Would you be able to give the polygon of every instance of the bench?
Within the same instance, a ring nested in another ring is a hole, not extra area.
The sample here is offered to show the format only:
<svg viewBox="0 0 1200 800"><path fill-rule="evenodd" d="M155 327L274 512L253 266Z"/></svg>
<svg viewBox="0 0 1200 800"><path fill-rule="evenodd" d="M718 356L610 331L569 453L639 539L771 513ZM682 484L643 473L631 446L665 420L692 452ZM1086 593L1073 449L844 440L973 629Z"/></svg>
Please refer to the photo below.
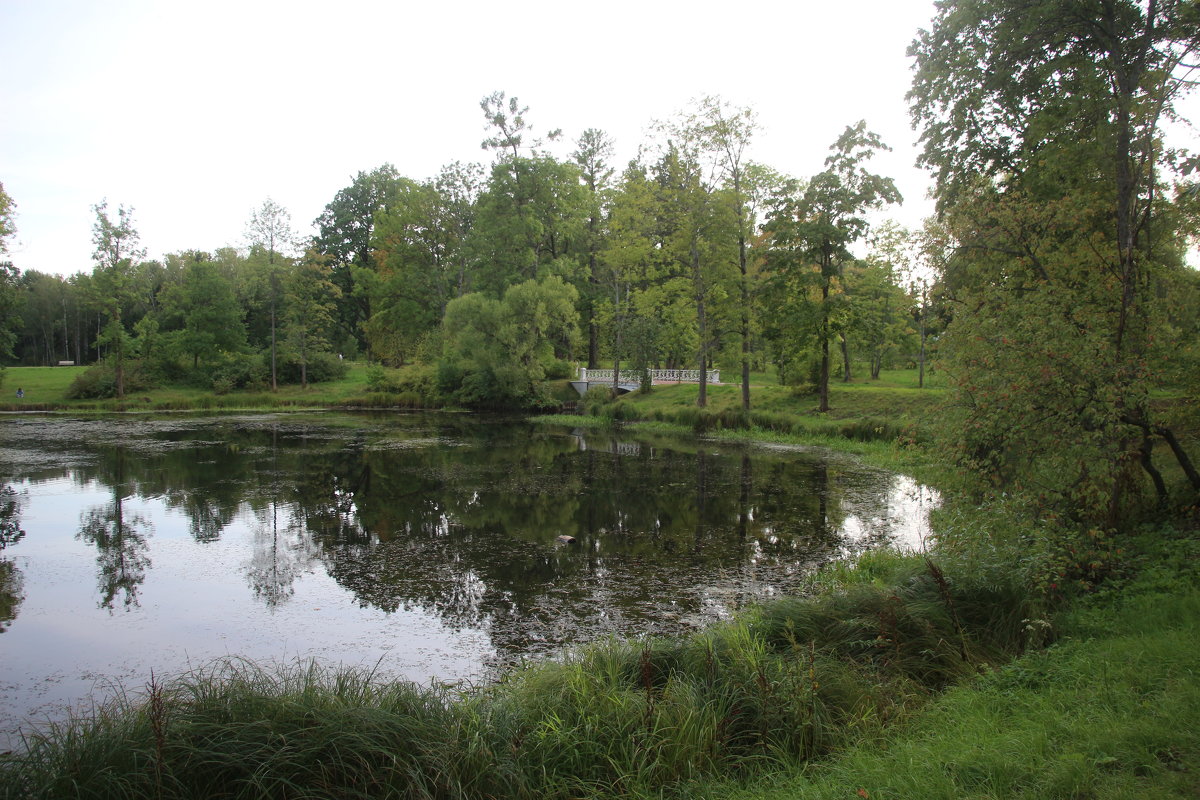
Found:
<svg viewBox="0 0 1200 800"><path fill-rule="evenodd" d="M71 360L66 360L62 361L58 361L56 366L75 366L75 362Z"/></svg>

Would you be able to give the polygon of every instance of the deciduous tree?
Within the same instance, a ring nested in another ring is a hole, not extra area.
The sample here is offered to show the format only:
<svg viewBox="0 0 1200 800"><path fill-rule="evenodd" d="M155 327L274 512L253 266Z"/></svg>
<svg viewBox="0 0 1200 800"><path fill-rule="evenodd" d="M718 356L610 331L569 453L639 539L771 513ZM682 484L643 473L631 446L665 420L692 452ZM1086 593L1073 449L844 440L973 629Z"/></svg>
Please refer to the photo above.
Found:
<svg viewBox="0 0 1200 800"><path fill-rule="evenodd" d="M826 160L826 170L814 176L801 188L797 186L782 195L771 213L766 227L769 235L767 262L774 279L777 314L788 314L789 298L798 287L810 286L815 289L816 343L820 361L818 380L819 411L829 411L830 343L834 334L834 314L842 300L845 267L855 259L850 247L865 235L869 226L866 212L901 200L892 179L869 172L865 166L877 150L887 149L877 135L867 130L864 120L846 129L831 147L832 153Z"/></svg>
<svg viewBox="0 0 1200 800"><path fill-rule="evenodd" d="M938 203L959 246L941 281L956 303L946 342L954 357L962 414L957 439L961 458L1000 483L1031 475L1045 497L1059 500L1082 522L1115 524L1127 507L1137 470L1143 469L1161 498L1168 490L1152 459L1154 441L1166 441L1194 491L1200 494L1200 476L1171 430L1156 420L1148 397L1157 367L1151 356L1162 309L1157 299L1164 275L1179 266L1184 215L1175 214L1161 173L1177 156L1162 143L1160 124L1194 82L1190 78L1200 46L1200 6L1186 0L1040 0L1018 4L989 0L943 2L929 30L921 32L909 51L916 57L916 77L910 96L914 121L922 130L923 162L935 172Z"/></svg>
<svg viewBox="0 0 1200 800"><path fill-rule="evenodd" d="M93 281L94 299L108 319L102 334L97 340L97 345L107 345L112 358L115 372L115 389L117 397L123 397L125 392L125 369L131 342L123 320L123 314L137 291L132 279L134 265L144 257L146 251L140 246L138 233L133 223L133 209L119 206L115 220L109 214L106 200L93 207L96 218L93 228L94 260Z"/></svg>

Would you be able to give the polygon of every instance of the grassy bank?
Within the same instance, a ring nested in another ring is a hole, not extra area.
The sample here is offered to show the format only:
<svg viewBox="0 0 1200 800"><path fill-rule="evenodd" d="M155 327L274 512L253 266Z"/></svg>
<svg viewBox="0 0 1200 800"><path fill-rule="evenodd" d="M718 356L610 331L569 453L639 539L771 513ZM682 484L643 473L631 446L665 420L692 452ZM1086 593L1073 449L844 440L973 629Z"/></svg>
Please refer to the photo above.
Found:
<svg viewBox="0 0 1200 800"><path fill-rule="evenodd" d="M378 681L365 674L302 668L281 671L232 662L159 686L87 718L29 737L26 753L0 761L3 797L518 797L563 798L671 794L687 797L698 783L737 774L760 774L825 755L881 731L888 721L908 717L943 687L1041 641L1042 632L1022 623L1033 611L1019 581L952 577L925 559L877 552L854 569L834 570L822 578L827 589L808 599L782 599L749 616L685 638L608 642L579 649L559 661L512 672L499 684L468 693Z"/></svg>
<svg viewBox="0 0 1200 800"><path fill-rule="evenodd" d="M76 377L86 371L87 367L10 367L6 369L0 403L0 411L67 411L90 412L204 410L252 410L361 407L368 408L418 408L426 405L417 398L374 392L368 384L366 363L351 362L345 378L313 384L306 388L295 385L281 385L277 391L236 390L219 394L210 389L182 386L156 388L130 393L123 399L77 400L67 398L69 386ZM22 388L24 398L16 397L17 388Z"/></svg>
<svg viewBox="0 0 1200 800"><path fill-rule="evenodd" d="M958 800L962 798L1027 798L1031 800L1181 798L1200 797L1200 639L1200 544L1194 535L1159 528L1138 548L1145 569L1129 582L1084 600L1057 618L1058 638L1052 647L1026 655L949 691L910 721L877 738L867 738L840 756L750 784L710 784L697 794L711 797L804 800L862 797L877 800Z"/></svg>
<svg viewBox="0 0 1200 800"><path fill-rule="evenodd" d="M840 383L830 386L830 411L819 413L816 395L771 383L759 383L752 387L750 413L741 411L739 386L725 384L708 387L705 408L697 408L698 386L690 384L656 386L648 393L635 392L610 400L602 390L594 390L578 404L578 414L617 421L634 421L664 423L703 433L738 431L753 439L793 436L809 441L867 442L880 441L914 444L925 440L928 422L938 416L944 395L943 388L917 388L915 371L884 372L880 380Z"/></svg>
<svg viewBox="0 0 1200 800"><path fill-rule="evenodd" d="M1133 539L1121 576L1074 605L1050 606L1008 556L979 564L979 553L1003 544L994 538L977 550L936 560L878 552L818 575L811 596L780 599L741 619L684 638L605 642L579 649L560 660L512 672L500 683L470 691L387 682L362 672L331 672L307 664L279 670L231 660L147 689L87 718L30 737L27 753L0 759L0 798L184 798L580 798L584 797L843 798L1095 798L1194 797L1200 768L1200 698L1195 657L1200 640L1200 542L1195 531L1155 526Z"/></svg>
<svg viewBox="0 0 1200 800"><path fill-rule="evenodd" d="M933 522L940 544L930 556L876 552L818 573L806 595L780 599L732 621L684 638L604 642L508 674L497 684L466 690L388 682L366 673L324 670L308 664L276 669L231 660L136 692L91 716L30 735L24 752L0 758L0 797L191 798L581 798L585 797L1042 798L1193 797L1200 763L1200 702L1195 663L1200 605L1200 544L1195 520L1159 523L1123 537L1123 547L1070 539L1023 515L1017 504L980 507L952 500ZM676 386L593 406L594 416L549 419L596 427L624 419L672 432L702 430L709 436L764 439L848 448L886 466L928 465L919 430L937 413L939 390L919 390L897 375L888 384L835 386L830 414L814 414L815 400L776 386L756 389L756 412L778 420L774 429L737 417L737 387L712 387L710 417L692 418L695 387Z"/></svg>

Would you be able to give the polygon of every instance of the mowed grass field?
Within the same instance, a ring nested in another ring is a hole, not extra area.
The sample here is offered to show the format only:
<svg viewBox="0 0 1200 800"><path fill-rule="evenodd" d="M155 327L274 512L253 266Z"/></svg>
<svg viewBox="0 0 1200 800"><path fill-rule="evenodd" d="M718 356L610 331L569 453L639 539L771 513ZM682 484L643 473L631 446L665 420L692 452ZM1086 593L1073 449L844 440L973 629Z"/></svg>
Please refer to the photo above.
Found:
<svg viewBox="0 0 1200 800"><path fill-rule="evenodd" d="M66 393L75 377L86 371L88 367L7 367L0 391L0 411L39 410L88 410L103 411L213 409L218 408L241 409L284 407L320 407L333 406L367 394L366 363L352 362L346 376L339 380L310 385L307 389L291 385L280 386L279 391L236 391L220 395L209 389L181 386L158 388L128 394L123 400L69 400ZM24 397L19 399L16 394L18 388L23 389Z"/></svg>

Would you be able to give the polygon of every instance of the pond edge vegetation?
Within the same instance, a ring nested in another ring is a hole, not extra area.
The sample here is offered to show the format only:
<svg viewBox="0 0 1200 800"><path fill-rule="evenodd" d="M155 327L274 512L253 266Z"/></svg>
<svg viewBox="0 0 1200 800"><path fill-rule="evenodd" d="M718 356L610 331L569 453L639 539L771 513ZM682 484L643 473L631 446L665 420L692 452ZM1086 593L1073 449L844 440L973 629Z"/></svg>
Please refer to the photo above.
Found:
<svg viewBox="0 0 1200 800"><path fill-rule="evenodd" d="M1069 646L1102 650L1129 630L1106 628L1102 604L1141 603L1164 633L1196 645L1196 625L1181 625L1180 605L1197 602L1196 520L1145 521L1133 538L1100 531L1074 532L1031 515L1022 498L994 496L981 502L931 459L912 423L851 421L849 430L879 431L874 437L849 438L792 416L788 432L740 425L745 420L710 412L698 426L689 411L680 418L660 413L634 426L662 432L850 450L874 465L908 471L946 490L947 502L935 515L936 545L927 553L876 552L820 570L805 596L781 598L733 620L681 638L598 642L506 674L494 686L464 687L387 682L368 671L331 669L315 664L262 666L233 658L169 680L153 675L143 691L131 691L89 716L30 732L21 752L0 758L0 797L531 797L688 796L779 791L790 796L846 796L819 788L845 757L863 759L862 748L921 730L925 716L941 714L944 690L962 685L946 702L992 689L1000 675L1022 674L1020 664L1046 664L1045 645L1087 635ZM1143 786L1145 775L1173 780L1198 754L1162 731L1170 756L1129 766ZM534 418L544 423L590 426L626 425L625 401L593 406L593 415ZM1111 777L1118 767L1102 757L1069 773L1085 783ZM1026 703L1057 687L1052 671L1016 692ZM1021 780L1042 792L1045 776L1030 768ZM961 790L972 782L953 775L939 783Z"/></svg>

